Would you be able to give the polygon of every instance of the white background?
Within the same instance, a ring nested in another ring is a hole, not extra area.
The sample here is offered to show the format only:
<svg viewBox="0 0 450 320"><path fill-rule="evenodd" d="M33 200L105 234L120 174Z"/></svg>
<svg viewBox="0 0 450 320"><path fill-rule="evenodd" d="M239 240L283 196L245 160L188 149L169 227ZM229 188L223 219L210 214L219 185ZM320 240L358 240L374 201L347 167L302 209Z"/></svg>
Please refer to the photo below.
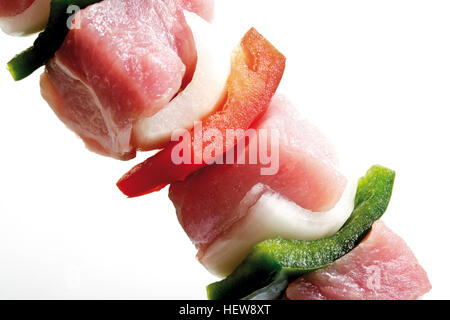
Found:
<svg viewBox="0 0 450 320"><path fill-rule="evenodd" d="M446 1L381 0L373 1L306 1L218 0L217 21L227 30L244 30L242 25L254 26L288 57L287 70L280 89L293 100L301 112L319 127L338 148L343 171L361 176L372 164L381 164L397 170L397 179L391 204L384 220L406 240L429 275L434 289L424 298L449 299L448 257L450 178L449 125L450 115L450 3ZM148 156L125 163L98 156L85 150L82 142L59 121L39 94L39 71L22 82L14 83L3 67L0 76L1 107L0 138L1 145L0 170L0 298L94 298L205 299L205 285L214 280L195 259L195 250L177 222L174 210L167 196L167 190L137 199L127 200L115 187L116 180L132 166ZM0 39L0 64L5 65L9 58L29 45L33 38L14 38L1 34Z"/></svg>

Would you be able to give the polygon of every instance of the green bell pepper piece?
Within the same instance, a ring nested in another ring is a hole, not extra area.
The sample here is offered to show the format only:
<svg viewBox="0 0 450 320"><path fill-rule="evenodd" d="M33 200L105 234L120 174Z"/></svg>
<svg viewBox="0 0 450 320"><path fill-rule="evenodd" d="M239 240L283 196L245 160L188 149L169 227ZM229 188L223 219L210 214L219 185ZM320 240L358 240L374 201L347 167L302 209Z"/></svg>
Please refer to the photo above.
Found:
<svg viewBox="0 0 450 320"><path fill-rule="evenodd" d="M275 299L282 295L289 283L304 274L326 267L349 252L361 242L371 229L374 222L381 218L388 206L392 193L396 172L380 166L373 166L359 182L355 200L355 208L347 222L337 233L330 237L312 241L287 240L279 238L275 238L264 241L255 246L244 261L224 280L210 284L207 288L208 298L213 300L248 299L262 300L267 299Z"/></svg>

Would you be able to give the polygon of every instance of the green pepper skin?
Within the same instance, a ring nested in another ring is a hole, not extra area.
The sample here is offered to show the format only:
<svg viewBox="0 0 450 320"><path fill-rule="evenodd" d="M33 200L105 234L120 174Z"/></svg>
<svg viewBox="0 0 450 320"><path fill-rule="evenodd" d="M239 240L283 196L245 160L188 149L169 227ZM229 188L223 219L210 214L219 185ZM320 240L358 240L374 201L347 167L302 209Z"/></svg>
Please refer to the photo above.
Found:
<svg viewBox="0 0 450 320"><path fill-rule="evenodd" d="M381 218L388 206L392 193L396 172L380 166L373 166L359 182L355 200L355 208L345 225L334 235L330 237L312 241L287 240L279 238L275 238L264 241L255 246L244 261L224 280L210 284L207 288L208 298L214 300L257 299L276 299L282 294L290 282L302 275L325 267L348 253L360 243L371 229L373 223Z"/></svg>
<svg viewBox="0 0 450 320"><path fill-rule="evenodd" d="M52 0L48 25L44 31L40 33L33 46L13 58L8 64L8 69L16 82L29 76L36 70L47 63L54 55L56 51L60 48L63 43L65 38L69 31L67 24L68 20L74 12L67 12L69 6L74 5L82 9L92 4L102 1L103 0Z"/></svg>

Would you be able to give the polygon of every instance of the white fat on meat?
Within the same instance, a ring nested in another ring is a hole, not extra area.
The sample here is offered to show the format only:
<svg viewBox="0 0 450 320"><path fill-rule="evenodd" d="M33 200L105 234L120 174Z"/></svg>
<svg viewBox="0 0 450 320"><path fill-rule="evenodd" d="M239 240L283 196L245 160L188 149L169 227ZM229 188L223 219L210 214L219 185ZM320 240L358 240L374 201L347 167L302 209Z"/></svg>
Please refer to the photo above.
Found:
<svg viewBox="0 0 450 320"><path fill-rule="evenodd" d="M210 245L199 259L202 264L212 273L221 277L226 277L241 263L256 244L265 240L276 237L294 240L314 240L324 238L335 234L345 223L353 211L358 182L356 179L348 182L345 190L340 200L332 210L325 212L313 212L305 209L264 185L260 184L253 187L242 201L246 201L246 198L252 198L261 193L261 197L250 208L247 215L226 231Z"/></svg>
<svg viewBox="0 0 450 320"><path fill-rule="evenodd" d="M23 12L17 15L9 17L4 17L0 18L0 28L6 33L12 35L27 35L41 30L47 25L50 11L50 4L51 0L36 0L30 7Z"/></svg>
<svg viewBox="0 0 450 320"><path fill-rule="evenodd" d="M162 147L171 140L171 136L176 130L183 129L190 130L193 126L195 121L199 121L209 114L215 111L225 94L227 80L231 71L231 42L213 26L195 14L185 11L186 20L193 33L197 51L197 66L192 80L186 88L182 91L166 106L153 116L139 120L134 124L133 134L136 145L141 150L150 150Z"/></svg>

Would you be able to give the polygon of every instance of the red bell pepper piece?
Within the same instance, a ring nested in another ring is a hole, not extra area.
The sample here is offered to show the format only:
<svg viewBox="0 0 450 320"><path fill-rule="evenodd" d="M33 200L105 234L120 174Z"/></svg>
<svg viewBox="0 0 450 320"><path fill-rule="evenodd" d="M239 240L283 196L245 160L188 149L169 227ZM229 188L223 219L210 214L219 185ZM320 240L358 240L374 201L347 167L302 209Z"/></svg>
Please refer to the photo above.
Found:
<svg viewBox="0 0 450 320"><path fill-rule="evenodd" d="M130 197L135 197L157 191L169 184L176 181L183 181L188 175L205 166L217 157L221 156L236 145L237 140L231 141L225 140L227 130L246 130L265 113L278 87L284 72L286 60L284 56L260 34L253 27L244 37L237 49L233 52L232 69L227 84L227 98L221 110L214 113L202 121L202 139L199 150L199 144L194 142L194 130L190 133L191 141L191 159L197 159L190 164L175 164L172 159L172 151L183 141L170 143L166 148L135 167L126 174L118 181L117 185L124 194ZM219 141L214 137L208 137L206 134L211 128L222 134L223 141ZM223 148L221 155L216 152L205 157L203 150L221 150ZM198 154L203 155L199 160Z"/></svg>

